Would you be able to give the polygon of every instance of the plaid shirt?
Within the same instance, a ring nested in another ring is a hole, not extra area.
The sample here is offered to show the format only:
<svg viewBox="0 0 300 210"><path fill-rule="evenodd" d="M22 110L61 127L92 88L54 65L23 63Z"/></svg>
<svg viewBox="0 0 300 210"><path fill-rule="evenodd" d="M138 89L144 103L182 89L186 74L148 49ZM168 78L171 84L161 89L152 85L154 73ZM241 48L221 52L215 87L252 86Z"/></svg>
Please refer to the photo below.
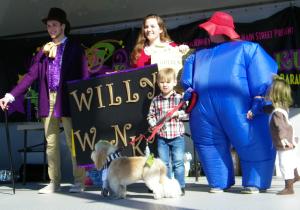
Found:
<svg viewBox="0 0 300 210"><path fill-rule="evenodd" d="M159 121L171 110L179 104L182 98L182 96L174 91L170 97L166 98L164 98L162 94L158 94L160 95L154 97L150 105L149 112L147 118L149 125L152 127L156 126ZM165 121L163 126L158 133L159 136L167 139L171 139L180 136L184 133L184 126L182 120L183 119L187 118L187 114L183 111L185 110L181 110L177 112L179 112L179 116L178 117L174 117Z"/></svg>

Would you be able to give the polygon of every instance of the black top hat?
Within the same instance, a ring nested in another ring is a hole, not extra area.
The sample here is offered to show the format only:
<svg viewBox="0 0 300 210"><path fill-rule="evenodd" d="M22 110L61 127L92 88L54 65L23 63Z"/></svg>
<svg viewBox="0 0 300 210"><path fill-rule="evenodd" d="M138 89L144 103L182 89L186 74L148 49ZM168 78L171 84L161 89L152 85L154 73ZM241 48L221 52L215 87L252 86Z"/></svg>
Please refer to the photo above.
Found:
<svg viewBox="0 0 300 210"><path fill-rule="evenodd" d="M47 17L42 19L42 22L45 24L47 24L47 21L50 20L56 20L62 23L66 24L68 23L67 16L64 10L63 10L59 8L51 8L49 11L48 15Z"/></svg>

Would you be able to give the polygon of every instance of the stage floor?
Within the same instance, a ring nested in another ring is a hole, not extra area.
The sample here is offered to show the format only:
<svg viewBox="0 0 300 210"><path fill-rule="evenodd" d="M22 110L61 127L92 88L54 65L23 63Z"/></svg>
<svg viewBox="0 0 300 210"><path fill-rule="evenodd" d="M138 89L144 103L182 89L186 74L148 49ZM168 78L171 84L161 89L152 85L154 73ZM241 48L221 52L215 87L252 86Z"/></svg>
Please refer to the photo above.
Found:
<svg viewBox="0 0 300 210"><path fill-rule="evenodd" d="M12 194L12 190L9 185L0 184L0 203L1 209L18 210L81 210L132 209L171 210L175 209L186 210L196 209L203 210L282 210L286 209L291 210L300 210L300 181L294 185L295 195L280 196L276 195L277 191L282 189L284 185L284 181L280 178L274 177L271 188L265 193L247 195L238 193L241 188L241 177L236 177L236 185L227 192L215 194L209 193L207 183L205 177L200 177L197 183L193 177L188 177L187 181L186 195L178 198L168 199L154 200L152 194L148 193L144 183L136 183L128 187L128 195L126 199L114 200L103 198L99 195L99 190L95 188L87 188L86 192L73 194L68 192L69 184L63 184L61 193L47 194L43 195L37 193L37 190L42 187L45 183L28 183L24 185L17 183L15 196Z"/></svg>

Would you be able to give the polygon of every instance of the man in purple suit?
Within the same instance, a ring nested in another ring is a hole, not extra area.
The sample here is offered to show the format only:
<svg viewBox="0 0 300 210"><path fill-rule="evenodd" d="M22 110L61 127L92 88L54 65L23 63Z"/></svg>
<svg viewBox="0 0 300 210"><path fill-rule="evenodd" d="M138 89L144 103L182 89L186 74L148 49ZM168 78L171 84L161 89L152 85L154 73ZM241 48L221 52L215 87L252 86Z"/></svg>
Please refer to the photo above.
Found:
<svg viewBox="0 0 300 210"><path fill-rule="evenodd" d="M7 109L9 103L12 103L16 97L24 93L36 79L39 83L39 108L38 112L43 121L47 143L48 172L50 179L50 183L38 192L43 194L56 192L60 190L61 172L60 166L59 133L60 131L59 126L61 121L64 128L67 144L71 152L72 127L70 115L67 87L67 81L83 79L88 77L88 73L87 62L82 47L77 43L73 42L66 37L70 29L70 25L67 19L66 13L62 9L56 8L51 8L47 17L41 21L46 24L48 33L52 41L46 44L35 57L35 61L23 79L10 93L6 93L4 97L0 101L0 105L2 109ZM72 157L74 183L69 191L72 192L80 192L84 190L83 180L85 176L85 172L83 168L78 168L74 157Z"/></svg>

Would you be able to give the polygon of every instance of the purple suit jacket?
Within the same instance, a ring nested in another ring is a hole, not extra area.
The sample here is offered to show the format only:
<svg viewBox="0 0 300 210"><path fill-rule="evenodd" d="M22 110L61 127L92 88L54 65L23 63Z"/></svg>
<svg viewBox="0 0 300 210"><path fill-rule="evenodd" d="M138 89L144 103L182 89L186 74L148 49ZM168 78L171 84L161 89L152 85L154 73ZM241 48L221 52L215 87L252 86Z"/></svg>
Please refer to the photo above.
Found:
<svg viewBox="0 0 300 210"><path fill-rule="evenodd" d="M59 87L57 92L57 96L56 103L54 109L54 117L70 117L70 113L67 86L68 81L84 79L88 77L88 69L87 62L83 48L79 44L67 39L65 48L63 53L61 69L60 76L60 82ZM39 98L38 113L40 117L47 117L49 114L49 100L48 77L48 68L49 58L41 51L36 55L34 64L30 67L29 72L25 75L23 79L11 92L11 93L15 98L20 95L25 93L27 90L35 80L38 80L39 94Z"/></svg>

